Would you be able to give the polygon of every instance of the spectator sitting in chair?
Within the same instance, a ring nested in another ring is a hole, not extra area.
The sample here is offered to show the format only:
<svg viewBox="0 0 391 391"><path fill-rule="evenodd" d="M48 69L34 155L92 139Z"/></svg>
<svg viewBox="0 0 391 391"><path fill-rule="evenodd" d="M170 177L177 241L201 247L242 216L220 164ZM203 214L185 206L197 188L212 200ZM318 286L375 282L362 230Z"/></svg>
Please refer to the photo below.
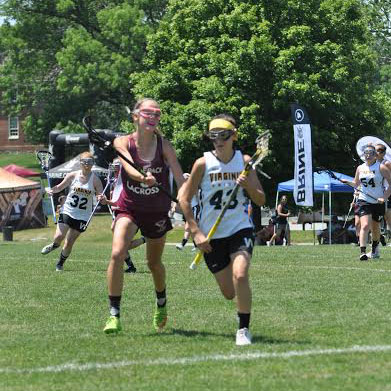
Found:
<svg viewBox="0 0 391 391"><path fill-rule="evenodd" d="M342 240L342 236L345 231L342 226L340 222L338 221L338 217L335 215L331 217L331 227L327 227L326 229L317 231L317 236L319 244L329 243L330 228L331 230L331 243L337 243L339 242L338 238Z"/></svg>
<svg viewBox="0 0 391 391"><path fill-rule="evenodd" d="M266 245L269 240L270 242L270 240L274 233L274 226L270 219L269 224L269 225L262 227L257 233L256 231L255 244L258 245Z"/></svg>

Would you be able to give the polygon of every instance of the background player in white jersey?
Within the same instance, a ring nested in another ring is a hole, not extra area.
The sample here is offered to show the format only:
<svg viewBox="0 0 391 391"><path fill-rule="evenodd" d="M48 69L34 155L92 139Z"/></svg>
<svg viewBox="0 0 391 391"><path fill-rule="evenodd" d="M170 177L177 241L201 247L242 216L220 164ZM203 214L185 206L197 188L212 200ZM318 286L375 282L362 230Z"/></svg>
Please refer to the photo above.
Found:
<svg viewBox="0 0 391 391"><path fill-rule="evenodd" d="M80 161L81 169L67 174L62 182L52 188L47 190L48 194L52 195L61 191L67 187L70 187L64 204L61 210L54 237L53 242L42 249L41 254L47 254L59 247L64 239L65 239L63 248L56 266L56 271L62 271L65 260L69 257L73 246L80 233L84 231L88 220L93 210L93 196L96 195L98 201L105 203L105 199L102 194L103 188L100 179L92 172L92 168L94 161L92 154L89 152L83 152L80 156Z"/></svg>
<svg viewBox="0 0 391 391"><path fill-rule="evenodd" d="M185 219L184 231L184 235L182 241L175 246L179 250L183 250L183 249L187 243L190 237L190 231L189 226ZM198 193L192 198L191 205L192 209L195 220L198 221L198 218L200 209ZM185 180L186 180L190 177L190 173L184 173L183 175ZM196 251L198 249L193 241L193 247L192 251Z"/></svg>
<svg viewBox="0 0 391 391"><path fill-rule="evenodd" d="M180 204L194 240L198 248L204 252L204 258L209 269L214 275L218 285L224 297L229 300L237 298L237 308L239 320L239 325L236 337L236 345L251 345L251 335L249 331L251 308L251 292L248 273L254 242L253 226L247 212L246 206L249 201L248 195L256 205L263 205L265 201L265 195L255 172L251 170L248 176L241 175L244 166L250 157L233 148L233 143L237 138L235 121L230 115L222 114L213 118L209 125L208 137L213 142L214 150L206 153L194 163L190 177L185 183L180 195ZM207 240L207 235L220 212L222 207L238 182L242 187L237 196L232 202L210 243ZM200 190L200 203L201 209L198 224L194 217L191 208L191 199Z"/></svg>
<svg viewBox="0 0 391 391"><path fill-rule="evenodd" d="M380 227L379 223L384 215L385 211L384 201L391 195L391 188L389 185L385 192L384 178L390 185L391 181L391 176L390 172L385 165L377 161L377 155L374 145L368 145L364 150L364 156L365 162L357 167L355 177L352 183L344 178L340 181L350 184L356 188L360 189L358 197L360 224L360 260L365 261L370 257L375 258L380 257L376 254L380 236ZM372 228L372 250L369 256L366 253L366 249L368 234L370 228Z"/></svg>
<svg viewBox="0 0 391 391"><path fill-rule="evenodd" d="M386 151L386 146L380 143L379 143L375 145L375 147L377 155L377 160L381 163L383 163L390 171L391 173L391 161L385 159ZM391 197L389 197L386 202L385 205L385 212L384 219L385 217L386 229L389 237L391 234ZM384 246L386 244L384 239L383 238L384 242L382 240L382 236L381 235L380 240Z"/></svg>

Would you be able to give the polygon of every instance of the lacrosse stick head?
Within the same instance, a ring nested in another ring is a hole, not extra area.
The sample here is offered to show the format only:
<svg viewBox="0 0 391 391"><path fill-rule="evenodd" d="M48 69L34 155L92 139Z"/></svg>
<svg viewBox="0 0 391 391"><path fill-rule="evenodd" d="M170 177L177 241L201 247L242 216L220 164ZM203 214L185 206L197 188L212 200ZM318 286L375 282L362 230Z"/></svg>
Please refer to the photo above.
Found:
<svg viewBox="0 0 391 391"><path fill-rule="evenodd" d="M53 157L53 155L48 151L44 150L40 150L36 152L37 159L39 160L42 170L46 172L50 169L49 168L50 161Z"/></svg>
<svg viewBox="0 0 391 391"><path fill-rule="evenodd" d="M91 116L85 116L82 121L83 125L86 130L87 131L90 142L95 145L100 149L102 150L113 147L111 141L107 139L104 135L97 132L98 131L93 128L91 121Z"/></svg>
<svg viewBox="0 0 391 391"><path fill-rule="evenodd" d="M314 168L314 172L319 173L321 173L327 171L327 169L321 166L317 166L319 167Z"/></svg>
<svg viewBox="0 0 391 391"><path fill-rule="evenodd" d="M107 176L107 180L114 181L119 171L119 167L114 164L115 163L110 163L108 166Z"/></svg>
<svg viewBox="0 0 391 391"><path fill-rule="evenodd" d="M121 162L119 158L117 157L113 159L112 163L109 164L112 165L114 170L117 171L119 171L121 167Z"/></svg>
<svg viewBox="0 0 391 391"><path fill-rule="evenodd" d="M251 162L252 167L254 168L259 165L262 160L268 155L269 151L269 141L271 136L271 132L268 130L259 135L255 141L257 149L256 155L254 157L253 162Z"/></svg>
<svg viewBox="0 0 391 391"><path fill-rule="evenodd" d="M317 167L313 170L318 173L323 173L323 172L327 173L330 177L334 179L339 180L339 179L334 173L331 169L329 169L322 167Z"/></svg>

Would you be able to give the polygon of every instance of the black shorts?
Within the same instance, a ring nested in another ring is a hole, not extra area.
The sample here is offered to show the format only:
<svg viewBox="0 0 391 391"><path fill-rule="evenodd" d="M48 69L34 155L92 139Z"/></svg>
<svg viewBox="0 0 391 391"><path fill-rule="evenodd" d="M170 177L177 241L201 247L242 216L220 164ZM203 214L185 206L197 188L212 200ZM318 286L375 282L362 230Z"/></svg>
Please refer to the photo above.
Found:
<svg viewBox="0 0 391 391"><path fill-rule="evenodd" d="M58 223L66 224L67 225L71 228L76 230L80 232L84 232L85 231L87 222L83 220L77 220L73 218L66 214L61 213L58 219Z"/></svg>
<svg viewBox="0 0 391 391"><path fill-rule="evenodd" d="M237 232L229 237L218 239L212 239L210 242L213 250L209 253L204 253L204 258L209 270L214 274L226 268L231 263L230 255L240 251L244 251L252 255L254 242L254 233L252 228L247 228Z"/></svg>
<svg viewBox="0 0 391 391"><path fill-rule="evenodd" d="M287 225L287 223L277 223L276 225L276 229L279 230L283 231L284 230L285 232Z"/></svg>
<svg viewBox="0 0 391 391"><path fill-rule="evenodd" d="M359 211L358 213L360 217L364 216L365 215L371 215L373 220L377 222L380 222L384 216L385 212L385 206L384 204L380 204L378 203L374 204L359 200Z"/></svg>

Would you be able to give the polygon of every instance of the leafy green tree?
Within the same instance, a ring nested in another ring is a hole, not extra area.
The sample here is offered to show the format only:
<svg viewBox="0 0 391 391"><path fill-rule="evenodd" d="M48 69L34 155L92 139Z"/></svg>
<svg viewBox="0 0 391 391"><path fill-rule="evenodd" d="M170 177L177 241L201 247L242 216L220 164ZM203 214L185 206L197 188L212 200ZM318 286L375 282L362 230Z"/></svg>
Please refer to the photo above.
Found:
<svg viewBox="0 0 391 391"><path fill-rule="evenodd" d="M81 1L65 0L34 0L30 1L6 0L1 5L2 13L12 21L1 26L0 44L3 55L3 62L0 69L0 88L3 93L3 107L9 112L26 113L25 130L30 139L37 141L46 141L48 132L55 127L65 128L70 131L80 131L81 118L88 111L96 117L99 127L116 128L127 116L124 106L133 100L132 87L129 83L129 74L140 69L146 46L146 36L153 31L164 12L166 1L161 0L149 1L141 0L127 1L85 0ZM9 97L14 94L17 89L17 103L13 102Z"/></svg>
<svg viewBox="0 0 391 391"><path fill-rule="evenodd" d="M391 0L362 0L367 11L366 13L370 30L373 36L373 45L374 49L378 55L378 62L380 69L378 75L378 82L384 96L381 96L387 100L391 98L391 43L390 39L391 31ZM387 129L390 129L391 123L388 122ZM389 141L390 135L388 131L387 138Z"/></svg>
<svg viewBox="0 0 391 391"><path fill-rule="evenodd" d="M163 118L162 129L174 142L186 170L206 145L200 143L210 117L223 111L233 114L239 121L240 146L249 151L254 151L253 142L258 132L268 128L273 132L271 154L266 162L265 170L273 174L274 182L292 177L293 171L293 137L289 105L297 101L306 107L312 120L314 155L314 162L351 173L355 164L345 153L355 155L354 148L357 139L362 135L383 133L387 120L387 98L376 90L377 58L372 48L372 39L364 12L365 8L359 0L308 0L299 2L290 0L241 1L235 0L172 0L158 29L148 40L147 55L144 62L145 70L132 75L135 95L153 96L158 99L167 115Z"/></svg>

